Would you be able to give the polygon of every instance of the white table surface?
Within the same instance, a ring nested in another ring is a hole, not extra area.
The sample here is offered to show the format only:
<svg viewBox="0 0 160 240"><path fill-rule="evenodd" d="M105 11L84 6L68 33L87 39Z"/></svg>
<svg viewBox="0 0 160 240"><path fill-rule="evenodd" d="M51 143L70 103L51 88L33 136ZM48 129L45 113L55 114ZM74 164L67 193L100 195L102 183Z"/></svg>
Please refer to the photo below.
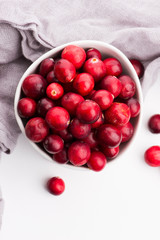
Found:
<svg viewBox="0 0 160 240"><path fill-rule="evenodd" d="M60 165L54 164L44 159L36 152L21 134L14 152L10 155L2 154L0 170L0 181L5 204L2 228L0 234L0 240L83 240L107 240L138 240L142 239L149 240L160 240L160 168L154 168L147 165L144 161L143 156L146 149L152 145L156 145L160 144L160 135L153 134L148 131L147 124L149 117L153 114L160 113L160 86L158 81L150 90L145 99L144 106L144 114L142 126L136 141L132 146L129 152L107 165L103 171L98 173L91 171L83 171L80 169L70 168ZM47 192L44 186L45 180L53 176L59 176L63 178L66 184L66 190L62 195L57 197L52 195Z"/></svg>

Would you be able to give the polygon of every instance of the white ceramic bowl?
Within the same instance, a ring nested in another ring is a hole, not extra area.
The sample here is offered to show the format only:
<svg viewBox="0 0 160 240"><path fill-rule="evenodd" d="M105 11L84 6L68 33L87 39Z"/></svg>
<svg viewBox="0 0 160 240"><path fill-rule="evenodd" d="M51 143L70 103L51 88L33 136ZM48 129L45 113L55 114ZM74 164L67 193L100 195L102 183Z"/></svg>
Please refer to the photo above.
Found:
<svg viewBox="0 0 160 240"><path fill-rule="evenodd" d="M81 41L77 41L68 43L55 48L51 50L44 54L35 61L30 66L25 72L21 78L17 87L15 97L14 106L16 119L19 126L23 134L25 135L25 131L24 126L22 120L19 116L17 110L17 105L21 95L21 87L24 79L29 75L35 73L36 70L38 66L41 62L43 60L46 58L53 57L53 58L57 56L62 50L66 46L71 44L75 45L80 46L85 49L91 48L95 48L97 49L101 52L102 56L109 57L114 57L118 59L121 63L123 68L123 72L131 77L135 81L136 85L136 96L140 103L141 107L141 111L138 117L136 118L135 119L133 123L134 127L134 134L130 141L123 146L120 151L119 154L116 159L123 155L124 151L128 150L135 140L138 132L140 128L142 117L142 111L143 107L142 106L143 102L142 97L142 92L140 82L138 77L132 65L126 56L119 50L111 45L107 44L108 43L98 41L90 40L85 40ZM34 143L27 138L28 140L31 144L43 157L56 163L57 162L53 161L51 157L41 149L40 149L38 145Z"/></svg>

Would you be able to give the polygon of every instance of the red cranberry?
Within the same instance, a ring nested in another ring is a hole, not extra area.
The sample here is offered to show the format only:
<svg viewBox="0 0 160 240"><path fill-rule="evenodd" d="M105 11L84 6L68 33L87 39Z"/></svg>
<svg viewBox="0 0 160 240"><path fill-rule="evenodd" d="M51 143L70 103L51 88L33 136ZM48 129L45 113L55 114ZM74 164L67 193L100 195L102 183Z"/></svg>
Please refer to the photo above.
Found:
<svg viewBox="0 0 160 240"><path fill-rule="evenodd" d="M160 146L153 146L148 149L146 151L144 155L144 156L146 163L153 167L159 167L160 165Z"/></svg>
<svg viewBox="0 0 160 240"><path fill-rule="evenodd" d="M101 80L106 74L106 68L104 64L100 59L96 58L90 58L85 62L84 67L84 72L86 72L92 75L95 81L97 82Z"/></svg>
<svg viewBox="0 0 160 240"><path fill-rule="evenodd" d="M84 99L81 95L71 92L66 93L64 96L63 96L61 100L61 104L70 114L74 116L76 113L76 109L79 103L83 102L84 100Z"/></svg>
<svg viewBox="0 0 160 240"><path fill-rule="evenodd" d="M91 99L94 94L96 91L94 88L86 97L87 99Z"/></svg>
<svg viewBox="0 0 160 240"><path fill-rule="evenodd" d="M83 139L83 142L87 143L90 147L91 148L96 148L98 144L97 140L96 139L95 132L91 131L87 137Z"/></svg>
<svg viewBox="0 0 160 240"><path fill-rule="evenodd" d="M96 122L100 115L101 111L99 105L95 102L91 100L86 100L82 102L77 106L76 114L78 119L83 122L88 124Z"/></svg>
<svg viewBox="0 0 160 240"><path fill-rule="evenodd" d="M102 58L100 51L94 48L89 48L91 49L88 49L86 53L87 59L92 58L97 58L101 60Z"/></svg>
<svg viewBox="0 0 160 240"><path fill-rule="evenodd" d="M65 83L73 81L74 77L75 79L76 74L76 70L73 64L67 60L65 59L61 59L55 63L54 72L56 78L61 82Z"/></svg>
<svg viewBox="0 0 160 240"><path fill-rule="evenodd" d="M18 105L18 110L19 116L23 118L27 118L31 117L35 114L36 108L36 103L33 99L27 98L23 98L19 100Z"/></svg>
<svg viewBox="0 0 160 240"><path fill-rule="evenodd" d="M67 148L64 147L63 150L53 155L53 159L57 162L63 164L67 163L69 161L68 158L68 153L66 152L68 152Z"/></svg>
<svg viewBox="0 0 160 240"><path fill-rule="evenodd" d="M90 158L87 163L88 167L93 170L96 171L101 171L105 166L107 162L107 160L105 156L102 152L97 151L93 151L91 154Z"/></svg>
<svg viewBox="0 0 160 240"><path fill-rule="evenodd" d="M47 188L50 193L54 195L59 195L63 193L65 189L65 184L63 180L61 178L57 177L52 177L54 178L50 178L47 183Z"/></svg>
<svg viewBox="0 0 160 240"><path fill-rule="evenodd" d="M131 117L135 117L139 115L140 111L140 104L138 100L134 98L131 98L127 100L126 103L130 109Z"/></svg>
<svg viewBox="0 0 160 240"><path fill-rule="evenodd" d="M46 117L45 119L49 127L55 129L59 131L63 130L68 127L68 126L70 122L70 118L69 114L66 109L65 109L61 107L57 106L52 108L47 112Z"/></svg>
<svg viewBox="0 0 160 240"><path fill-rule="evenodd" d="M133 125L129 122L123 126L118 127L119 131L120 130L122 134L122 141L120 142L126 142L130 140L133 135L134 131Z"/></svg>
<svg viewBox="0 0 160 240"><path fill-rule="evenodd" d="M64 59L66 59L72 63L75 67L77 69L81 68L86 59L86 54L83 48L82 48L78 46L72 45L68 45L67 48L66 46L62 52L61 57Z"/></svg>
<svg viewBox="0 0 160 240"><path fill-rule="evenodd" d="M27 123L25 127L25 131L26 135L31 141L39 143L37 142L39 142L43 141L48 134L49 133L49 129L46 123L43 119L39 117L35 117L35 118L30 119Z"/></svg>
<svg viewBox="0 0 160 240"><path fill-rule="evenodd" d="M127 75L121 75L123 76L119 77L119 81L120 80L122 84L122 88L120 93L119 96L120 97L124 99L128 99L134 96L136 90L136 86L135 83L132 78Z"/></svg>
<svg viewBox="0 0 160 240"><path fill-rule="evenodd" d="M73 86L77 91L79 93L83 96L86 96L87 95L93 90L94 86L94 80L92 76L88 73L82 73L78 74L76 78L75 78L73 82Z"/></svg>
<svg viewBox="0 0 160 240"><path fill-rule="evenodd" d="M144 66L143 65L139 60L135 59L130 59L130 61L132 64L139 78L143 77L144 73Z"/></svg>
<svg viewBox="0 0 160 240"><path fill-rule="evenodd" d="M107 146L112 148L113 147L115 148L116 147L120 144L122 137L122 135L119 129L112 125L108 124L104 124L102 125L98 128L97 135L98 140L101 145L107 145Z"/></svg>
<svg viewBox="0 0 160 240"><path fill-rule="evenodd" d="M68 128L65 129L60 131L57 131L57 134L60 135L65 142L71 142L73 140L73 136L72 135L68 130Z"/></svg>
<svg viewBox="0 0 160 240"><path fill-rule="evenodd" d="M63 87L58 83L53 83L49 84L46 90L46 93L48 97L54 100L56 100L62 97L62 96L64 92Z"/></svg>
<svg viewBox="0 0 160 240"><path fill-rule="evenodd" d="M62 139L62 138L57 135L51 134L53 135L48 135L43 142L43 145L46 151L52 154L57 153L61 151L62 151L63 147L64 147L64 143Z"/></svg>
<svg viewBox="0 0 160 240"><path fill-rule="evenodd" d="M70 131L73 136L78 139L82 139L87 137L91 130L91 126L90 124L86 124L81 122L76 118L74 118L71 122L69 128Z"/></svg>
<svg viewBox="0 0 160 240"><path fill-rule="evenodd" d="M53 70L51 71L47 74L47 75L46 79L49 84L55 82L59 83L58 79L56 79L55 75Z"/></svg>
<svg viewBox="0 0 160 240"><path fill-rule="evenodd" d="M121 126L125 125L130 119L130 111L129 107L125 104L124 103L114 102L111 106L111 107L106 110L105 113L105 117L106 121L114 125Z"/></svg>
<svg viewBox="0 0 160 240"><path fill-rule="evenodd" d="M24 79L22 86L22 89L25 95L30 98L37 99L41 98L45 95L46 87L47 87L47 83L45 79L40 75L36 74L32 74L30 75Z"/></svg>
<svg viewBox="0 0 160 240"><path fill-rule="evenodd" d="M104 154L105 155L107 159L112 159L116 157L118 155L119 151L119 146L118 146L114 148L110 148L106 146L102 146L101 149Z"/></svg>
<svg viewBox="0 0 160 240"><path fill-rule="evenodd" d="M102 111L105 110L110 107L112 103L114 98L112 94L109 91L105 90L101 89L103 90L99 90L94 93L92 97L92 100L96 102L100 107Z"/></svg>
<svg viewBox="0 0 160 240"><path fill-rule="evenodd" d="M70 146L68 150L68 157L71 163L76 166L81 166L85 164L86 164L90 157L91 153L89 145L87 143L83 143L79 141L75 141L77 142L73 142Z"/></svg>
<svg viewBox="0 0 160 240"><path fill-rule="evenodd" d="M115 58L108 58L104 60L103 63L105 64L106 70L107 75L118 76L122 73L122 67L120 62Z"/></svg>
<svg viewBox="0 0 160 240"><path fill-rule="evenodd" d="M104 116L102 112L101 112L99 117L97 121L91 124L92 126L92 128L97 128L104 123Z"/></svg>
<svg viewBox="0 0 160 240"><path fill-rule="evenodd" d="M49 72L53 70L54 66L54 60L52 58L48 58L46 59L45 59L41 62L39 72L39 74L43 76L44 77L46 77Z"/></svg>
<svg viewBox="0 0 160 240"><path fill-rule="evenodd" d="M101 88L107 90L113 94L115 98L120 94L122 87L121 81L116 77L114 76L109 75L105 77L104 77L101 82L100 84Z"/></svg>
<svg viewBox="0 0 160 240"><path fill-rule="evenodd" d="M154 115L149 119L149 123L148 123L150 131L153 133L160 133L160 114L156 114Z"/></svg>
<svg viewBox="0 0 160 240"><path fill-rule="evenodd" d="M53 108L55 105L51 99L47 98L43 98L39 100L37 104L37 111L38 115L44 118L49 109Z"/></svg>

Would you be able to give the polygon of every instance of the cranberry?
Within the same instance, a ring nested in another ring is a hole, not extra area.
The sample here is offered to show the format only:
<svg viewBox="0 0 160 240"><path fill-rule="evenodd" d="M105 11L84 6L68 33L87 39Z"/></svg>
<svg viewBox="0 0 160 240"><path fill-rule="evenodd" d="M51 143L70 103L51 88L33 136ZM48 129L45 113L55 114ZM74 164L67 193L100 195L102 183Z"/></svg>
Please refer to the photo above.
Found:
<svg viewBox="0 0 160 240"><path fill-rule="evenodd" d="M88 49L86 53L87 59L92 58L97 58L101 60L102 58L100 51L94 48L89 48L91 49Z"/></svg>
<svg viewBox="0 0 160 240"><path fill-rule="evenodd" d="M120 94L122 88L122 84L120 80L118 78L114 76L108 75L109 76L104 77L100 83L101 88L107 90L113 94L115 98Z"/></svg>
<svg viewBox="0 0 160 240"><path fill-rule="evenodd" d="M91 124L92 126L92 128L97 128L104 123L104 116L102 112L101 112L99 117L97 121Z"/></svg>
<svg viewBox="0 0 160 240"><path fill-rule="evenodd" d="M43 76L44 77L46 77L49 72L53 70L54 66L54 60L52 58L48 58L46 59L45 59L41 62L39 72L39 74Z"/></svg>
<svg viewBox="0 0 160 240"><path fill-rule="evenodd" d="M90 58L85 62L84 67L84 72L86 72L92 75L95 81L97 82L101 80L106 74L106 68L104 64L100 59L96 58Z"/></svg>
<svg viewBox="0 0 160 240"><path fill-rule="evenodd" d="M106 146L103 145L101 148L102 152L103 152L107 159L113 159L114 158L118 155L119 151L119 146L118 146L114 148L110 148Z"/></svg>
<svg viewBox="0 0 160 240"><path fill-rule="evenodd" d="M94 88L86 97L87 99L91 99L93 95L96 91Z"/></svg>
<svg viewBox="0 0 160 240"><path fill-rule="evenodd" d="M28 118L33 116L35 114L36 108L36 103L33 99L27 98L23 98L19 100L17 108L18 108L18 112L20 117L24 118Z"/></svg>
<svg viewBox="0 0 160 240"><path fill-rule="evenodd" d="M107 75L118 76L122 73L122 67L120 62L115 58L108 58L104 60L103 63L105 64L106 70Z"/></svg>
<svg viewBox="0 0 160 240"><path fill-rule="evenodd" d="M77 91L79 93L83 96L86 96L87 95L93 90L94 86L94 80L92 76L93 75L91 75L88 73L81 73L77 75L73 82L73 86Z"/></svg>
<svg viewBox="0 0 160 240"><path fill-rule="evenodd" d="M72 135L68 130L68 128L65 129L60 131L57 131L57 134L60 135L65 142L71 142L73 140L73 136Z"/></svg>
<svg viewBox="0 0 160 240"><path fill-rule="evenodd" d="M130 109L131 117L135 117L139 115L140 111L140 104L138 100L134 98L131 98L127 100L126 103Z"/></svg>
<svg viewBox="0 0 160 240"><path fill-rule="evenodd" d="M122 88L120 93L119 96L120 97L124 99L128 99L134 96L136 89L135 83L132 78L127 75L121 75L123 76L119 77L119 81L120 80L122 84Z"/></svg>
<svg viewBox="0 0 160 240"><path fill-rule="evenodd" d="M95 132L91 131L87 137L83 139L83 142L87 143L90 147L91 149L92 147L92 149L97 147L98 143L96 139Z"/></svg>
<svg viewBox="0 0 160 240"><path fill-rule="evenodd" d="M111 106L111 107L106 110L105 113L105 117L106 121L110 123L118 126L122 126L126 124L130 119L130 111L129 107L125 104L124 103L114 102Z"/></svg>
<svg viewBox="0 0 160 240"><path fill-rule="evenodd" d="M59 83L58 79L56 79L55 75L53 70L51 71L47 74L47 75L46 79L49 84L54 82L58 82Z"/></svg>
<svg viewBox="0 0 160 240"><path fill-rule="evenodd" d="M134 131L133 125L129 122L123 126L118 127L119 131L120 130L122 134L122 141L120 142L126 142L130 140L133 135Z"/></svg>
<svg viewBox="0 0 160 240"><path fill-rule="evenodd" d="M160 146L153 146L148 149L146 151L144 155L144 156L146 163L153 167L159 167L160 165Z"/></svg>
<svg viewBox="0 0 160 240"><path fill-rule="evenodd" d="M38 115L44 118L49 109L53 108L55 105L53 101L51 99L47 98L43 98L39 100L37 104L37 111Z"/></svg>
<svg viewBox="0 0 160 240"><path fill-rule="evenodd" d="M107 145L107 146L112 148L113 147L115 148L116 147L120 144L122 137L122 135L119 129L112 125L108 124L104 124L102 125L98 128L97 135L98 140L101 145Z"/></svg>
<svg viewBox="0 0 160 240"><path fill-rule="evenodd" d="M78 139L82 139L87 137L91 130L91 126L90 124L86 124L81 122L76 118L74 118L71 122L69 128L70 131L73 136Z"/></svg>
<svg viewBox="0 0 160 240"><path fill-rule="evenodd" d="M61 107L57 106L52 108L47 112L46 117L45 119L50 128L51 128L55 129L59 131L63 130L68 127L68 126L70 122L70 118L69 114L66 109L65 109Z"/></svg>
<svg viewBox="0 0 160 240"><path fill-rule="evenodd" d="M63 147L64 147L64 143L62 139L62 138L57 135L51 134L53 135L48 135L43 142L43 145L46 151L52 154L57 153L61 151L62 151Z"/></svg>
<svg viewBox="0 0 160 240"><path fill-rule="evenodd" d="M101 111L99 105L95 102L91 100L86 100L82 102L77 106L76 114L78 119L83 122L86 123L92 123L96 122L100 115Z"/></svg>
<svg viewBox="0 0 160 240"><path fill-rule="evenodd" d="M139 78L143 77L144 73L144 66L143 65L139 60L135 59L130 59L130 61L134 68Z"/></svg>
<svg viewBox="0 0 160 240"><path fill-rule="evenodd" d="M65 184L63 180L61 178L57 177L52 177L54 178L50 178L47 183L47 188L50 193L55 195L59 195L63 193L65 189Z"/></svg>
<svg viewBox="0 0 160 240"><path fill-rule="evenodd" d="M101 89L103 90L99 90L94 93L92 97L92 100L96 102L100 107L102 111L105 110L110 107L112 103L114 98L112 94L109 91L105 90Z"/></svg>
<svg viewBox="0 0 160 240"><path fill-rule="evenodd" d="M39 142L43 141L48 134L49 133L49 129L46 123L43 119L39 117L35 117L35 118L30 119L27 123L25 127L25 131L26 135L31 141L39 143L37 142Z"/></svg>
<svg viewBox="0 0 160 240"><path fill-rule="evenodd" d="M40 75L36 74L32 74L30 75L24 79L22 86L22 89L24 93L27 97L35 99L39 99L43 97L45 94L46 89L47 85L47 83L45 79Z"/></svg>
<svg viewBox="0 0 160 240"><path fill-rule="evenodd" d="M77 69L81 68L86 59L86 54L83 48L82 48L78 46L73 45L69 45L63 49L61 56L64 59L66 59L72 63L75 67Z"/></svg>
<svg viewBox="0 0 160 240"><path fill-rule="evenodd" d="M89 145L87 143L83 143L79 141L75 141L77 142L73 142L70 146L68 150L68 157L71 163L76 166L81 166L85 164L86 164L90 157L91 153Z"/></svg>
<svg viewBox="0 0 160 240"><path fill-rule="evenodd" d="M46 93L48 97L54 100L56 100L62 97L62 96L64 92L63 87L58 83L53 83L49 84L46 90Z"/></svg>
<svg viewBox="0 0 160 240"><path fill-rule="evenodd" d="M160 114L156 114L154 115L149 119L149 123L148 123L150 131L153 133L160 133Z"/></svg>
<svg viewBox="0 0 160 240"><path fill-rule="evenodd" d="M74 77L75 79L76 74L76 70L73 64L67 60L65 59L61 59L59 60L55 63L54 72L55 76L60 82L65 83L73 81Z"/></svg>
<svg viewBox="0 0 160 240"><path fill-rule="evenodd" d="M88 167L93 170L96 171L101 171L105 166L107 162L107 160L105 156L102 152L98 151L93 151L91 154L90 158L87 163Z"/></svg>
<svg viewBox="0 0 160 240"><path fill-rule="evenodd" d="M57 162L63 164L67 163L69 161L68 158L68 151L66 147L64 147L63 150L53 155L53 159Z"/></svg>
<svg viewBox="0 0 160 240"><path fill-rule="evenodd" d="M83 102L84 100L84 99L81 95L71 92L66 93L64 96L63 96L61 100L61 104L70 114L74 116L76 113L76 109L79 103Z"/></svg>

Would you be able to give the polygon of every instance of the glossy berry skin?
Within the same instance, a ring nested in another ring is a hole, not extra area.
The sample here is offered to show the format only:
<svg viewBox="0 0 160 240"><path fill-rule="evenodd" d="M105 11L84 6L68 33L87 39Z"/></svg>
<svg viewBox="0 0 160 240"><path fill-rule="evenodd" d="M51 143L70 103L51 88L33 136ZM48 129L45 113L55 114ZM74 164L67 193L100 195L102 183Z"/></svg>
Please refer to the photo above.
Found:
<svg viewBox="0 0 160 240"><path fill-rule="evenodd" d="M77 69L81 68L86 59L86 54L83 48L82 48L78 46L73 45L69 45L63 49L61 56L64 59L66 59L72 63L75 67Z"/></svg>
<svg viewBox="0 0 160 240"><path fill-rule="evenodd" d="M91 154L90 158L87 163L87 166L91 169L98 172L99 171L101 171L105 166L107 162L107 160L105 156L102 152L98 151L93 151Z"/></svg>
<svg viewBox="0 0 160 240"><path fill-rule="evenodd" d="M97 128L103 124L104 122L104 116L102 112L101 112L99 117L96 122L95 122L91 124L92 128Z"/></svg>
<svg viewBox="0 0 160 240"><path fill-rule="evenodd" d="M119 152L119 146L118 146L114 148L110 148L106 146L102 146L101 149L101 150L106 157L107 159L108 160L116 158Z"/></svg>
<svg viewBox="0 0 160 240"><path fill-rule="evenodd" d="M84 101L84 98L80 95L76 93L70 92L69 92L64 95L63 96L61 100L61 105L73 116L77 115L76 114L76 109L79 103L80 103Z"/></svg>
<svg viewBox="0 0 160 240"><path fill-rule="evenodd" d="M46 89L47 85L47 83L45 79L40 75L36 74L32 74L30 75L24 79L23 83L22 84L22 89L25 95L30 98L34 99L38 99L42 98L45 94Z"/></svg>
<svg viewBox="0 0 160 240"><path fill-rule="evenodd" d="M98 129L97 134L97 138L99 142L100 145L106 145L106 146L111 148L119 146L120 142L121 144L122 135L119 129L112 125L108 124L105 124L101 125Z"/></svg>
<svg viewBox="0 0 160 240"><path fill-rule="evenodd" d="M132 78L127 75L121 75L123 76L119 77L119 81L120 80L122 84L122 88L120 93L119 96L120 98L124 99L128 99L134 96L136 91L136 87L135 83Z"/></svg>
<svg viewBox="0 0 160 240"><path fill-rule="evenodd" d="M69 161L68 158L68 151L66 147L64 147L63 150L53 155L53 160L54 160L59 163L62 164L64 164L68 162Z"/></svg>
<svg viewBox="0 0 160 240"><path fill-rule="evenodd" d="M102 111L105 110L110 107L113 102L114 98L114 97L109 91L105 90L101 89L103 90L97 90L93 95L91 99L97 103L100 107Z"/></svg>
<svg viewBox="0 0 160 240"><path fill-rule="evenodd" d="M64 92L63 87L58 83L53 83L49 84L46 90L46 93L48 97L54 100L56 100L62 97L62 96Z"/></svg>
<svg viewBox="0 0 160 240"><path fill-rule="evenodd" d="M72 135L68 130L68 128L65 129L60 131L55 132L60 136L61 136L64 141L67 142L71 142L73 140L73 136Z"/></svg>
<svg viewBox="0 0 160 240"><path fill-rule="evenodd" d="M144 66L143 65L139 60L135 59L130 59L130 61L134 68L139 78L142 78L144 74Z"/></svg>
<svg viewBox="0 0 160 240"><path fill-rule="evenodd" d="M86 124L81 122L76 118L74 118L71 122L69 128L69 130L74 137L78 139L82 139L87 137L91 130L91 126L90 124Z"/></svg>
<svg viewBox="0 0 160 240"><path fill-rule="evenodd" d="M27 123L25 127L25 133L28 138L32 141L37 143L43 141L49 133L49 129L44 119L39 117L35 117L35 118L30 119Z"/></svg>
<svg viewBox="0 0 160 240"><path fill-rule="evenodd" d="M47 112L45 119L49 127L57 130L58 131L65 130L63 129L67 128L70 122L70 118L69 114L66 109L65 109L61 107L57 106L52 108Z"/></svg>
<svg viewBox="0 0 160 240"><path fill-rule="evenodd" d="M151 147L145 151L144 157L146 162L146 163L153 167L159 167L160 165L160 146L153 146Z"/></svg>
<svg viewBox="0 0 160 240"><path fill-rule="evenodd" d="M59 83L58 79L56 79L55 75L53 70L49 72L46 77L46 80L49 84L55 82Z"/></svg>
<svg viewBox="0 0 160 240"><path fill-rule="evenodd" d="M92 58L97 58L101 60L102 58L100 51L94 48L91 48L87 50L86 55L87 59Z"/></svg>
<svg viewBox="0 0 160 240"><path fill-rule="evenodd" d="M65 189L65 184L63 180L61 178L57 177L52 177L54 178L50 178L47 183L47 188L50 193L54 195L59 195L63 193Z"/></svg>
<svg viewBox="0 0 160 240"><path fill-rule="evenodd" d="M96 82L100 81L106 74L106 68L104 64L100 59L96 58L89 58L84 64L83 68L84 72L86 72L92 75L95 81Z"/></svg>
<svg viewBox="0 0 160 240"><path fill-rule="evenodd" d="M93 123L97 121L100 115L101 111L99 105L95 102L91 100L86 100L82 102L77 106L76 113L76 115L79 120L84 123L89 123L87 124Z"/></svg>
<svg viewBox="0 0 160 240"><path fill-rule="evenodd" d="M36 108L36 103L33 99L29 98L23 98L19 100L18 105L17 107L19 116L23 118L27 118L31 117L35 114Z"/></svg>
<svg viewBox="0 0 160 240"><path fill-rule="evenodd" d="M85 164L86 164L90 157L91 153L89 145L87 143L83 143L79 141L74 141L76 142L73 142L70 146L68 150L68 156L69 160L73 165L77 166L81 166Z"/></svg>
<svg viewBox="0 0 160 240"><path fill-rule="evenodd" d="M132 119L133 117L137 117L139 115L140 111L140 105L139 101L135 98L131 98L129 99L125 102L128 106L130 110L131 115Z"/></svg>
<svg viewBox="0 0 160 240"><path fill-rule="evenodd" d="M39 70L39 74L43 76L44 77L46 77L49 72L53 70L54 66L54 60L52 58L48 58L46 59L45 59L41 62Z"/></svg>
<svg viewBox="0 0 160 240"><path fill-rule="evenodd" d="M130 119L130 111L129 107L125 104L124 103L114 102L111 106L111 107L106 110L104 116L105 114L105 120L110 123L116 126L122 126L126 124Z"/></svg>
<svg viewBox="0 0 160 240"><path fill-rule="evenodd" d="M67 60L65 59L61 59L59 60L55 63L54 72L55 76L60 82L65 83L73 81L74 77L75 79L76 74L76 70L73 64Z"/></svg>
<svg viewBox="0 0 160 240"><path fill-rule="evenodd" d="M80 95L85 96L87 95L93 90L94 86L94 78L88 73L81 73L77 75L73 82L73 86L77 91Z"/></svg>
<svg viewBox="0 0 160 240"><path fill-rule="evenodd" d="M49 109L53 108L55 105L53 101L51 99L47 98L43 98L39 100L37 104L37 111L38 115L44 118Z"/></svg>
<svg viewBox="0 0 160 240"><path fill-rule="evenodd" d="M106 69L106 73L107 75L118 76L122 73L122 66L118 59L114 58L108 58L103 61L103 62L105 65Z"/></svg>
<svg viewBox="0 0 160 240"><path fill-rule="evenodd" d="M149 128L152 133L160 133L160 114L156 114L152 116L149 120L148 124Z"/></svg>
<svg viewBox="0 0 160 240"><path fill-rule="evenodd" d="M122 87L121 81L116 77L114 76L109 75L105 77L101 80L100 84L101 88L106 90L110 92L110 93L114 95L114 99L115 98L120 94Z"/></svg>
<svg viewBox="0 0 160 240"><path fill-rule="evenodd" d="M57 135L51 134L53 135L48 135L43 142L44 149L48 152L52 154L57 153L61 151L62 151L63 147L64 147L64 143L62 139L62 138Z"/></svg>
<svg viewBox="0 0 160 240"><path fill-rule="evenodd" d="M83 142L87 143L90 147L92 149L97 147L98 146L98 142L96 138L95 132L91 131L87 137L83 139Z"/></svg>
<svg viewBox="0 0 160 240"><path fill-rule="evenodd" d="M132 138L134 131L133 125L129 122L123 126L118 127L118 128L121 132L122 136L122 141L120 142L126 142L130 140Z"/></svg>

